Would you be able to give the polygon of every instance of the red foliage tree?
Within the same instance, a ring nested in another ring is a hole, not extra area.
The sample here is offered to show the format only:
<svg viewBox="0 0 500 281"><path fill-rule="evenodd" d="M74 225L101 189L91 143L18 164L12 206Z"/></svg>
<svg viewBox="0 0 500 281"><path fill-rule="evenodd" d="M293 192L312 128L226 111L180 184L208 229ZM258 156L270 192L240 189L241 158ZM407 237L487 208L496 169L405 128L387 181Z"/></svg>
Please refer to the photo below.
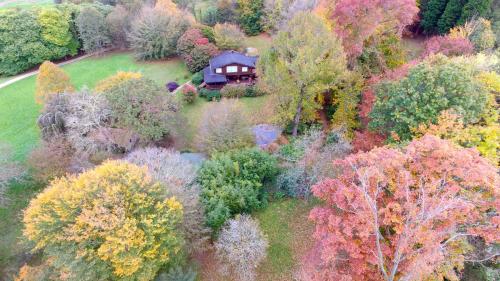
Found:
<svg viewBox="0 0 500 281"><path fill-rule="evenodd" d="M379 30L383 30L396 33L401 34L404 28L415 20L419 10L415 0L339 0L334 7L330 17L336 23L335 28L336 33L342 38L344 47L348 55L352 58L359 56L362 52L364 41Z"/></svg>
<svg viewBox="0 0 500 281"><path fill-rule="evenodd" d="M468 38L463 38L459 37L457 38L453 38L449 36L435 36L428 39L425 43L425 49L423 55L425 57L433 54L440 53L449 56L456 56L473 53L474 49L473 45Z"/></svg>
<svg viewBox="0 0 500 281"><path fill-rule="evenodd" d="M318 242L322 261L314 279L323 281L332 280L422 280L433 275L440 281L444 277L454 281L455 268L460 268L466 258L467 236L480 235L488 242L499 242L498 226L499 218L498 214L500 178L495 167L481 157L475 149L464 149L433 136L427 135L418 140L414 140L403 150L386 147L378 148L366 153L358 153L334 162L334 168L339 168L342 172L338 178L325 180L312 187L313 194L326 202L325 206L312 209L310 217L316 224L314 237Z"/></svg>

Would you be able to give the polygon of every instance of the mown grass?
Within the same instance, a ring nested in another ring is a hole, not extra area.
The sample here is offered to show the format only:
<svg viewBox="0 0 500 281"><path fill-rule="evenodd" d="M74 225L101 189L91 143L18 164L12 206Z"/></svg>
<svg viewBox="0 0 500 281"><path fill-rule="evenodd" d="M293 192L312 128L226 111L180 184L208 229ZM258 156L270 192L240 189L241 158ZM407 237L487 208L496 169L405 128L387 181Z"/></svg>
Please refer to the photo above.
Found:
<svg viewBox="0 0 500 281"><path fill-rule="evenodd" d="M16 160L23 160L26 155L37 145L39 138L39 131L36 125L36 120L39 114L41 106L35 103L34 98L36 76L32 76L0 89L0 141L10 144L14 150L14 155ZM88 58L62 67L69 75L73 84L78 88L87 87L92 88L101 80L114 74L118 71L134 71L143 73L144 76L150 78L163 85L170 81L175 81L179 83L184 83L190 79L190 75L182 60L178 59L174 59L147 63L135 61L130 53L116 53L98 57Z"/></svg>
<svg viewBox="0 0 500 281"><path fill-rule="evenodd" d="M22 8L29 8L41 6L46 6L53 5L55 1L51 0L1 0L0 3L0 9L7 8L15 8L13 7Z"/></svg>

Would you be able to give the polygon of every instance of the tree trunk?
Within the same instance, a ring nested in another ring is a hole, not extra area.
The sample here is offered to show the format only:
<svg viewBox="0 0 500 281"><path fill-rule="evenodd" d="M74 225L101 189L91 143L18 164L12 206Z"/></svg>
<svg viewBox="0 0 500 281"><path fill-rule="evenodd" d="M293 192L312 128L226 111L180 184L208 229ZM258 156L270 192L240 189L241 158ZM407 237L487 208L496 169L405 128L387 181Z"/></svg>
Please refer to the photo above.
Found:
<svg viewBox="0 0 500 281"><path fill-rule="evenodd" d="M298 128L300 121L302 109L303 95L304 97L303 91L304 91L302 86L300 93L300 98L297 105L296 113L294 117L293 124L292 136L296 137L298 133Z"/></svg>

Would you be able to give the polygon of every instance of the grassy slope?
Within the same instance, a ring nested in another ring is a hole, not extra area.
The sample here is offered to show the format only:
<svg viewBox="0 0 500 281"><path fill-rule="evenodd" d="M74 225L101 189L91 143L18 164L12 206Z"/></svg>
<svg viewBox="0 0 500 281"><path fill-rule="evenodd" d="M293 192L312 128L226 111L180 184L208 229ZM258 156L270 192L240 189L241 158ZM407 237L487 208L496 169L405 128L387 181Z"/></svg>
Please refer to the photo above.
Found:
<svg viewBox="0 0 500 281"><path fill-rule="evenodd" d="M0 9L5 8L19 7L20 8L28 8L38 6L44 6L53 5L55 1L51 0L0 0Z"/></svg>
<svg viewBox="0 0 500 281"><path fill-rule="evenodd" d="M0 90L0 141L6 142L12 145L15 150L15 158L20 160L37 144L39 137L39 133L35 123L41 107L34 102L35 80L35 76L25 79L1 89ZM163 85L169 81L176 81L180 83L186 82L190 76L183 62L177 59L148 63L140 63L135 61L129 53L117 53L100 57L85 59L63 67L63 68L70 76L73 83L79 88L84 86L93 87L99 81L119 71L137 71L142 72L144 76L148 77Z"/></svg>

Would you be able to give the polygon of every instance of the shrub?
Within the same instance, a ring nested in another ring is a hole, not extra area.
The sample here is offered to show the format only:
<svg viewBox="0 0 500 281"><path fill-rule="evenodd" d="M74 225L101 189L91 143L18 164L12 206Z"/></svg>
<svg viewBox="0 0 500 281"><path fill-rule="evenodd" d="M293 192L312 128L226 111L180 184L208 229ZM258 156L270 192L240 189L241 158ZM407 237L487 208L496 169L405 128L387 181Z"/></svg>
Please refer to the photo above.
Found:
<svg viewBox="0 0 500 281"><path fill-rule="evenodd" d="M245 37L241 31L238 26L227 23L222 24L216 24L214 28L214 36L217 47L223 50L238 50L242 48L244 43Z"/></svg>
<svg viewBox="0 0 500 281"><path fill-rule="evenodd" d="M211 43L215 43L215 40L213 27L204 25L198 25L197 28L199 28L201 31L204 37L206 37L209 41Z"/></svg>
<svg viewBox="0 0 500 281"><path fill-rule="evenodd" d="M434 54L441 53L447 56L457 56L467 54L471 54L475 48L468 38L453 38L449 36L435 36L425 41L425 49L423 55L425 57Z"/></svg>
<svg viewBox="0 0 500 281"><path fill-rule="evenodd" d="M200 150L210 154L213 153L250 146L253 141L248 118L244 112L241 103L236 100L231 100L223 99L222 101L209 104L203 113L198 132L196 145Z"/></svg>
<svg viewBox="0 0 500 281"><path fill-rule="evenodd" d="M206 161L200 170L198 180L202 189L201 197L206 209L207 224L214 229L220 228L228 218L236 214L251 211L261 207L265 202L266 198L263 192L263 185L273 180L277 172L277 162L275 158L262 151L255 149L243 149L215 155L212 160Z"/></svg>
<svg viewBox="0 0 500 281"><path fill-rule="evenodd" d="M48 102L54 94L57 94L65 92L72 92L74 88L71 83L69 77L61 68L49 61L45 61L40 67L39 72L36 79L36 83L35 98L36 102L40 104L44 104Z"/></svg>
<svg viewBox="0 0 500 281"><path fill-rule="evenodd" d="M184 32L177 42L177 54L181 56L185 56L190 54L197 44L200 44L201 41L206 38L202 33L200 29L196 28L192 28Z"/></svg>
<svg viewBox="0 0 500 281"><path fill-rule="evenodd" d="M44 254L54 260L54 266L61 272L67 273L74 280L132 279L143 278L147 280L153 279L159 269L167 264L178 255L182 244L182 239L176 229L182 217L182 206L174 197L166 198L161 184L154 182L147 174L147 170L125 162L109 161L94 169L77 176L64 177L51 183L49 187L32 200L24 213L24 236L33 243L35 250L43 250Z"/></svg>
<svg viewBox="0 0 500 281"><path fill-rule="evenodd" d="M13 158L12 150L10 146L4 143L0 143L0 206L4 206L7 201L4 193L5 193L8 183L12 180L20 178L24 172L21 165L14 161Z"/></svg>
<svg viewBox="0 0 500 281"><path fill-rule="evenodd" d="M411 128L416 128L422 123L436 122L441 111L451 109L462 115L465 124L477 123L487 107L489 93L475 78L475 71L471 62L450 59L443 56L437 56L410 69L407 77L399 81L382 83L377 90L375 105L370 114L371 120L369 126L373 129L377 129L380 133L387 134L396 133L401 140L411 140Z"/></svg>
<svg viewBox="0 0 500 281"><path fill-rule="evenodd" d="M200 71L196 73L192 76L192 78L191 82L196 86L198 86L202 84L203 82L204 77L203 72L204 71Z"/></svg>
<svg viewBox="0 0 500 281"><path fill-rule="evenodd" d="M173 131L176 121L178 106L173 95L165 95L161 88L152 80L144 78L127 80L116 87L105 93L105 95L111 107L115 125L121 128L127 128L137 133L147 140L158 140Z"/></svg>
<svg viewBox="0 0 500 281"><path fill-rule="evenodd" d="M277 191L281 192L287 196L294 198L307 198L311 195L310 187L305 170L301 167L293 167L289 168L287 167L283 172L278 175L276 182Z"/></svg>
<svg viewBox="0 0 500 281"><path fill-rule="evenodd" d="M151 59L159 59L171 56L176 53L176 49L177 41L189 26L189 22L180 15L164 13L153 9L145 8L138 17L132 24L132 29L128 39L135 54L138 59L148 60Z"/></svg>
<svg viewBox="0 0 500 281"><path fill-rule="evenodd" d="M101 50L111 44L111 38L107 24L104 15L95 8L93 7L83 7L76 19L76 25L77 25L80 38L83 43L83 49L87 52L93 52Z"/></svg>
<svg viewBox="0 0 500 281"><path fill-rule="evenodd" d="M196 88L188 84L184 86L182 90L183 99L186 103L190 104L195 102L197 95L197 93Z"/></svg>
<svg viewBox="0 0 500 281"><path fill-rule="evenodd" d="M66 116L69 111L69 104L68 95L64 94L56 94L46 103L43 110L41 114L37 120L37 124L40 129L42 136L43 140L50 140L52 137L60 135L66 132L65 121Z"/></svg>
<svg viewBox="0 0 500 281"><path fill-rule="evenodd" d="M104 79L97 83L95 87L95 91L98 93L102 93L108 91L126 81L133 79L138 79L142 77L142 74L137 72L127 72L119 71L114 75Z"/></svg>
<svg viewBox="0 0 500 281"><path fill-rule="evenodd" d="M170 92L174 92L178 87L179 89L179 84L176 82L171 81L173 82L168 82L166 85L166 89Z"/></svg>
<svg viewBox="0 0 500 281"><path fill-rule="evenodd" d="M240 98L246 96L247 90L247 86L238 84L227 84L222 88L220 92L222 98Z"/></svg>
<svg viewBox="0 0 500 281"><path fill-rule="evenodd" d="M262 96L266 94L267 94L265 90L262 89L258 86L247 86L245 90L245 92L244 96L247 97L255 97Z"/></svg>
<svg viewBox="0 0 500 281"><path fill-rule="evenodd" d="M199 93L200 97L204 97L207 101L218 101L221 99L221 95L219 90L212 90L204 88L199 89Z"/></svg>
<svg viewBox="0 0 500 281"><path fill-rule="evenodd" d="M221 272L227 276L234 276L237 280L244 281L251 281L255 280L257 266L265 259L268 246L268 242L264 234L260 229L258 222L247 215L242 215L230 220L229 220L222 230L215 244L216 256L219 263Z"/></svg>
<svg viewBox="0 0 500 281"><path fill-rule="evenodd" d="M204 44L199 44L194 47L189 55L183 56L189 71L194 73L202 70L209 65L209 60L213 57L218 54L219 51L217 47L211 43Z"/></svg>
<svg viewBox="0 0 500 281"><path fill-rule="evenodd" d="M483 18L479 18L473 23L474 27L472 32L469 37L470 40L474 46L475 50L479 52L482 51L493 48L496 40L495 35L492 30L490 21Z"/></svg>
<svg viewBox="0 0 500 281"><path fill-rule="evenodd" d="M67 29L69 17L64 13L52 9L48 12L44 9L39 10L11 9L5 9L0 12L0 75L13 75L36 66L46 60L53 60L62 58L68 55L76 55L79 44L72 34L68 41L69 34ZM66 42L66 45L58 45ZM40 15L36 14L40 11Z"/></svg>
<svg viewBox="0 0 500 281"><path fill-rule="evenodd" d="M190 268L186 270L179 266L178 266L170 268L167 272L163 272L158 275L154 280L155 281L195 281L197 277L197 273Z"/></svg>
<svg viewBox="0 0 500 281"><path fill-rule="evenodd" d="M146 166L153 179L163 184L166 192L168 196L174 196L183 206L183 219L181 225L181 229L187 241L187 245L190 252L200 251L206 248L211 232L205 225L204 209L200 202L200 187L195 183L198 167L193 165L187 160L183 159L179 153L174 151L160 148L147 148L134 151L127 156L126 160L139 166Z"/></svg>
<svg viewBox="0 0 500 281"><path fill-rule="evenodd" d="M64 137L60 136L43 142L40 146L31 152L28 158L28 165L33 171L34 178L43 182L47 182L53 179L64 176L71 171L72 160L75 152L74 149L68 141L66 141Z"/></svg>

